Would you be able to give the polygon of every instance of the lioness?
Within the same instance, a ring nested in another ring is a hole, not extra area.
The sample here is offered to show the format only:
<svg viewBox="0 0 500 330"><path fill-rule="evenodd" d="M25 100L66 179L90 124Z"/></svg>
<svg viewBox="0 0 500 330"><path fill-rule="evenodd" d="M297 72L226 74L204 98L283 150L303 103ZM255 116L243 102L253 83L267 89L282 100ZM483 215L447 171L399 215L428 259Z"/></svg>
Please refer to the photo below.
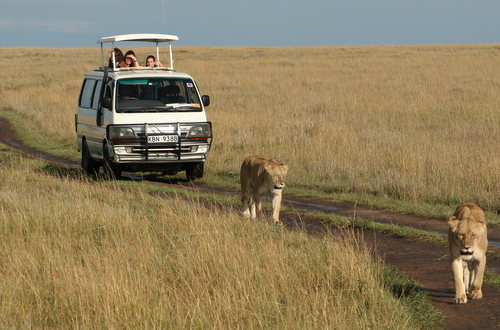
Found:
<svg viewBox="0 0 500 330"><path fill-rule="evenodd" d="M266 159L260 156L250 156L245 159L241 165L240 178L242 193L242 209L244 217L250 217L254 219L257 217L262 218L261 196L267 193L272 194L273 218L275 224L280 224L279 214L282 196L282 189L285 185L286 176L289 168L286 164L280 163L274 159ZM249 210L249 202L251 205Z"/></svg>
<svg viewBox="0 0 500 330"><path fill-rule="evenodd" d="M485 216L483 210L475 204L471 203L466 203L458 206L453 216L449 220L449 224L448 239L450 248L451 260L451 265L455 286L455 304L462 304L467 302L467 294L470 294L470 299L482 299L482 293L481 289L486 262L486 253L488 244L487 237L487 230Z"/></svg>

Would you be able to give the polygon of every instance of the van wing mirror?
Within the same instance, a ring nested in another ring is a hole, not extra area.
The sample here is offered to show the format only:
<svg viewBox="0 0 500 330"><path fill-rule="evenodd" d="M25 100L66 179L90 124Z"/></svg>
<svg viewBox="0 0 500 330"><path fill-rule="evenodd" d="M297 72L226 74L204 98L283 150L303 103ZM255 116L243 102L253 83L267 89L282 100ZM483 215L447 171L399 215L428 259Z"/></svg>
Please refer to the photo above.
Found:
<svg viewBox="0 0 500 330"><path fill-rule="evenodd" d="M111 98L107 97L106 97L102 99L102 107L109 109L110 109L112 105Z"/></svg>
<svg viewBox="0 0 500 330"><path fill-rule="evenodd" d="M202 102L204 107L205 105L205 107L209 105L210 105L210 97L207 95L202 95Z"/></svg>

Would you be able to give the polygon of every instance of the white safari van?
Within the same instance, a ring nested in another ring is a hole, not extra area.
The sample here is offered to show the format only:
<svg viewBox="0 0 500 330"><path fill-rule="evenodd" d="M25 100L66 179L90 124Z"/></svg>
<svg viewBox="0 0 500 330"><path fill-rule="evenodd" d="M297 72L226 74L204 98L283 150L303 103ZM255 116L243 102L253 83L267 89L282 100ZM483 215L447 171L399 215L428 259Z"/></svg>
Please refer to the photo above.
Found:
<svg viewBox="0 0 500 330"><path fill-rule="evenodd" d="M102 165L105 178L121 178L122 171L135 172L160 172L171 175L184 170L190 180L203 177L204 163L212 141L212 128L204 109L210 102L209 96L200 94L197 86L191 75L173 70L173 63L171 42L178 40L177 36L160 34L129 34L102 38L97 41L101 46L102 68L86 74L81 89L75 121L78 148L81 153L81 164L84 171L89 174L97 173ZM159 43L167 42L170 57L168 65L164 67L143 67L117 68L113 61L110 68L106 63L115 43L124 41L144 41L156 43L156 59L160 59ZM110 44L111 48L105 52L103 44Z"/></svg>

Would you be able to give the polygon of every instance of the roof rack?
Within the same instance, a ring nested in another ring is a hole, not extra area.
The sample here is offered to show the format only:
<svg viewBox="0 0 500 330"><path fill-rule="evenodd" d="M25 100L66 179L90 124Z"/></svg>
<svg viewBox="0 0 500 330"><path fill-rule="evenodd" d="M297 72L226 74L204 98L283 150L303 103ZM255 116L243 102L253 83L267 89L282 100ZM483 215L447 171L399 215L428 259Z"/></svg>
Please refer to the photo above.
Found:
<svg viewBox="0 0 500 330"><path fill-rule="evenodd" d="M117 42L129 41L130 42L154 42L156 45L156 59L160 61L159 43L168 42L169 46L169 66L165 69L169 70L173 70L173 59L171 43L173 41L177 41L178 37L174 35L160 34L123 34L125 35L120 35L105 37L100 38L97 42L101 45L101 49L102 67L105 68L104 55L104 43L111 43L111 48L115 49L114 43ZM116 68L115 64L114 53L113 54L113 68L109 68L115 71L120 70L120 68Z"/></svg>

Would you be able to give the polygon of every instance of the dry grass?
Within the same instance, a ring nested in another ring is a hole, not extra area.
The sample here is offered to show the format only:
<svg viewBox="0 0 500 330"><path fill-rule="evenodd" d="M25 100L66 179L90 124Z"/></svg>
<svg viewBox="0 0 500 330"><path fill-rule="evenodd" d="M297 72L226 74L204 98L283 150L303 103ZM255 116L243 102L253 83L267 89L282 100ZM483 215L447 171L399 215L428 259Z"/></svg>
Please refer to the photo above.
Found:
<svg viewBox="0 0 500 330"><path fill-rule="evenodd" d="M381 269L372 262L369 250L349 234L344 239L312 238L301 232L291 232L252 221L242 221L236 212L204 207L194 199L154 197L138 190L128 191L114 183L87 182L83 179L57 178L37 170L33 161L17 158L0 165L0 269L2 276L0 287L0 318L4 328L200 329L250 329L259 328L294 329L406 329L412 326L406 311L388 292L381 282Z"/></svg>
<svg viewBox="0 0 500 330"><path fill-rule="evenodd" d="M291 168L289 179L290 184L314 186L340 192L354 192L407 200L455 205L462 202L476 202L488 210L500 209L500 144L499 94L500 82L500 48L495 45L459 46L323 47L261 48L174 48L176 69L190 73L196 78L203 93L211 95L213 104L208 108L209 119L214 123L214 146L206 168L209 176L237 172L243 158L251 154L259 154L287 162ZM73 126L73 118L80 86L84 73L100 66L100 51L98 47L90 49L58 49L2 48L0 52L4 67L0 73L0 106L23 116L24 121L18 123L19 129L36 131L39 139L43 137L55 144L53 152L63 152L76 157ZM145 58L150 50L136 49L139 59Z"/></svg>
<svg viewBox="0 0 500 330"><path fill-rule="evenodd" d="M0 269L3 279L0 289L0 318L6 328L269 328L298 329L347 328L410 328L412 324L402 305L391 297L381 283L381 270L372 262L369 250L350 236L342 240L311 238L302 233L291 233L238 218L234 210L208 209L192 199L153 197L138 190L124 191L120 183L100 183L48 176L34 170L32 162L19 158L0 164ZM406 200L445 203L475 201L487 208L498 208L499 163L498 69L498 46L477 46L252 48L177 48L175 68L194 75L203 93L213 97L207 114L214 125L214 147L207 164L207 177L237 172L243 157L252 154L274 157L290 164L289 185L305 185L341 191L373 194ZM0 72L0 112L13 118L19 133L24 133L28 142L77 158L73 118L83 74L101 65L98 47L91 49L61 49L1 48L0 53L4 66ZM151 51L135 49L141 60Z"/></svg>
<svg viewBox="0 0 500 330"><path fill-rule="evenodd" d="M497 65L499 49L494 46L462 46L428 47L307 48L267 49L259 52L266 54L260 61L258 50L241 49L239 58L230 59L230 69L217 67L224 71L234 70L219 80L217 86L201 81L201 86L220 89L210 92L217 96L211 117L219 129L209 167L220 173L236 170L242 154L262 154L275 157L290 164L290 183L329 188L335 191L365 193L407 200L455 204L464 201L474 201L489 209L500 208L499 191L500 185L500 145L492 142L500 139L499 82Z"/></svg>

